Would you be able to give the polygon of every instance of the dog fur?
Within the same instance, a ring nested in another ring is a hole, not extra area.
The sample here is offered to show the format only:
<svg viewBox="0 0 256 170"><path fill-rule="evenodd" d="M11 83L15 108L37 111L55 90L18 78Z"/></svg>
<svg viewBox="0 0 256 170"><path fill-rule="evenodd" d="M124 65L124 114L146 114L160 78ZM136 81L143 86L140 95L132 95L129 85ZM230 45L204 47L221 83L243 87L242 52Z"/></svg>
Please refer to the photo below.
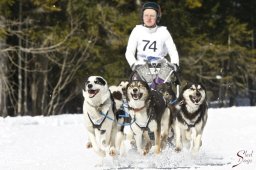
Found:
<svg viewBox="0 0 256 170"><path fill-rule="evenodd" d="M167 83L159 84L156 86L156 90L162 94L164 99L166 103L166 105L169 109L170 110L169 123L169 134L167 138L168 138L168 143L171 143L173 139L174 133L173 127L173 123L175 115L175 107L176 99L177 101L176 95L172 88L172 83L170 82L165 82ZM163 135L161 136L165 139L162 140L165 141L167 140L163 137L167 137ZM166 143L163 143L163 149L166 145Z"/></svg>
<svg viewBox="0 0 256 170"><path fill-rule="evenodd" d="M163 136L167 136L169 129L169 121L170 111L166 106L162 94L154 90L151 91L149 87L146 82L139 80L131 80L127 86L126 92L127 96L127 100L129 108L129 112L134 121L130 127L130 131L126 135L131 136L129 135L134 135L138 152L143 155L147 154L151 148L152 144L149 137L148 132L150 131L154 132L155 140L155 153L159 154L161 150L162 142ZM145 141L143 145L143 143L143 136Z"/></svg>
<svg viewBox="0 0 256 170"><path fill-rule="evenodd" d="M175 141L175 149L177 152L181 151L184 145L189 149L191 149L192 154L195 155L197 154L202 144L202 135L207 119L207 114L208 106L207 108L206 89L202 84L198 83L188 83L183 89L179 97L176 105L177 113L174 123Z"/></svg>
<svg viewBox="0 0 256 170"><path fill-rule="evenodd" d="M122 109L121 108L126 98L126 88L129 82L128 81L124 81L124 80L120 82L117 86L115 85L110 86L109 88L110 90L116 105L116 110Z"/></svg>
<svg viewBox="0 0 256 170"><path fill-rule="evenodd" d="M129 115L126 106L125 107L126 96L124 95L126 87L128 83L128 81L124 81L123 79L117 86L115 85L110 86L109 88L110 92L115 104L114 111L115 116L116 114L117 126L117 132L115 144L117 150L122 156L126 154L125 151L126 149L124 143L125 140L124 131L125 126L128 126L131 121L131 117Z"/></svg>
<svg viewBox="0 0 256 170"><path fill-rule="evenodd" d="M108 87L107 81L103 77L97 76L90 76L85 84L85 88L83 91L84 100L83 107L83 113L85 118L87 133L88 131L88 142L87 147L92 147L97 154L104 157L107 154L114 156L116 155L115 142L116 135L117 131L117 127L115 119L116 119L113 111L114 107L113 101L111 98L111 94ZM114 118L111 120L107 117Z"/></svg>

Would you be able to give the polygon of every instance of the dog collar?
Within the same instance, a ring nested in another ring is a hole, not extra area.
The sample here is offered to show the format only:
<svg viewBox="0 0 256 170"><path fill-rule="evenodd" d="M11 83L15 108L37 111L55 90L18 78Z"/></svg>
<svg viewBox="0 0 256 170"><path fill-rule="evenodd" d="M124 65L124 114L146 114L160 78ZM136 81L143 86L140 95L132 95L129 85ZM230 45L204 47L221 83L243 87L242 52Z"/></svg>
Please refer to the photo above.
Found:
<svg viewBox="0 0 256 170"><path fill-rule="evenodd" d="M97 106L90 104L87 100L87 104L91 106L91 107L95 107L96 109L96 110L100 111L102 107L105 103L107 101L105 101L101 104Z"/></svg>
<svg viewBox="0 0 256 170"><path fill-rule="evenodd" d="M146 106L145 104L143 107L139 108L134 108L130 107L127 109L132 110L135 112L138 112L145 108Z"/></svg>

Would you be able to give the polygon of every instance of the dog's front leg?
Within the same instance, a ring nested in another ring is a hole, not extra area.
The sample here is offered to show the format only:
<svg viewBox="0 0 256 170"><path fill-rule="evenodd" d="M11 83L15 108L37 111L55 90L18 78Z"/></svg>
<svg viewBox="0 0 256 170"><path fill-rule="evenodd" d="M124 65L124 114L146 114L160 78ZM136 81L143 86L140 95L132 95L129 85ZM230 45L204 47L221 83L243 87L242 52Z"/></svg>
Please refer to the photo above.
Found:
<svg viewBox="0 0 256 170"><path fill-rule="evenodd" d="M144 131L143 134L144 139L146 144L144 148L144 155L148 153L149 153L150 149L151 149L152 145L148 132L149 131Z"/></svg>
<svg viewBox="0 0 256 170"><path fill-rule="evenodd" d="M109 153L110 156L115 156L116 154L116 150L114 145L115 145L114 141L112 141L112 138L111 140L113 134L111 134L111 129L104 129L106 130L101 130L100 138L101 140L100 139L100 144L103 150L107 153Z"/></svg>
<svg viewBox="0 0 256 170"><path fill-rule="evenodd" d="M122 156L124 153L124 151L120 149L124 149L123 146L124 135L123 132L119 131L118 133L117 131L115 142L115 146L117 150L118 151L119 151Z"/></svg>
<svg viewBox="0 0 256 170"><path fill-rule="evenodd" d="M88 140L86 144L86 147L87 149L92 148L92 142L91 142L89 137L88 137L87 141ZM89 136L89 135L87 132L87 136Z"/></svg>
<svg viewBox="0 0 256 170"><path fill-rule="evenodd" d="M161 140L160 138L161 142L161 150L165 148L167 144L167 140L169 133L170 129L169 125L170 127L170 110L168 109L166 109L164 114L161 120Z"/></svg>
<svg viewBox="0 0 256 170"><path fill-rule="evenodd" d="M158 154L160 153L161 139L160 141L161 136L160 138L161 134L161 129L159 126L154 133L155 137L155 145L156 149L155 147L155 153Z"/></svg>
<svg viewBox="0 0 256 170"><path fill-rule="evenodd" d="M96 134L92 132L90 132L88 133L89 139L90 141L94 150L99 156L104 157L105 157L105 152L103 150L102 151L98 145L97 141L95 136Z"/></svg>
<svg viewBox="0 0 256 170"><path fill-rule="evenodd" d="M174 128L175 140L175 150L176 152L180 152L182 148L181 135L181 130L178 124L178 123L177 121Z"/></svg>
<svg viewBox="0 0 256 170"><path fill-rule="evenodd" d="M201 137L203 136L201 134L197 134L195 138L193 138L193 143L192 150L191 150L193 155L196 155L199 151L200 148L202 144Z"/></svg>
<svg viewBox="0 0 256 170"><path fill-rule="evenodd" d="M135 137L136 144L137 148L137 151L140 153L138 154L145 155L144 150L142 148L142 136L143 132L141 131L142 132L137 132L134 137Z"/></svg>
<svg viewBox="0 0 256 170"><path fill-rule="evenodd" d="M159 154L161 150L160 148L161 146L161 123L154 120L152 120L149 124L149 129L154 132L155 142L155 144L154 149L156 154Z"/></svg>

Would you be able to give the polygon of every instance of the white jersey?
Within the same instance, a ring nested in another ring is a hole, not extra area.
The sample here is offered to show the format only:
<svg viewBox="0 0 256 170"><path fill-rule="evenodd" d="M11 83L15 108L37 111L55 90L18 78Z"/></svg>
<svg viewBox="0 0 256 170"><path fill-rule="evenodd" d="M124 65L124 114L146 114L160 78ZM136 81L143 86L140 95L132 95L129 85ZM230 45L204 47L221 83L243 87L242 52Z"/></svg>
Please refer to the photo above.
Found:
<svg viewBox="0 0 256 170"><path fill-rule="evenodd" d="M157 26L153 28L149 28L145 27L142 25L137 25L132 31L128 41L128 43L125 55L128 62L130 66L131 66L137 62L138 63L145 63L146 57L151 56L155 57L164 58L167 54L168 52L170 59L170 63L174 63L179 65L179 58L177 50L172 38L169 32L166 27L162 26ZM137 49L137 58L136 60L135 55Z"/></svg>

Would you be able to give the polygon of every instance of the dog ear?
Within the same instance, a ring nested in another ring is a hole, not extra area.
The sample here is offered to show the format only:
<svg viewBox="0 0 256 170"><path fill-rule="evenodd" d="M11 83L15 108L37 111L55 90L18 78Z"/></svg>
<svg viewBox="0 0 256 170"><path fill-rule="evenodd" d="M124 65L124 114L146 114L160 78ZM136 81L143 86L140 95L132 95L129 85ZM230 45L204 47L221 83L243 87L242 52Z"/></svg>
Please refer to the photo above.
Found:
<svg viewBox="0 0 256 170"><path fill-rule="evenodd" d="M112 94L113 98L117 100L120 100L121 102L122 98L122 93L119 91L114 91Z"/></svg>
<svg viewBox="0 0 256 170"><path fill-rule="evenodd" d="M105 86L107 83L107 81L102 77L97 77L97 79L96 77L97 81L99 81L101 85Z"/></svg>
<svg viewBox="0 0 256 170"><path fill-rule="evenodd" d="M203 83L199 83L199 84L202 88L202 89L206 90L205 85Z"/></svg>
<svg viewBox="0 0 256 170"><path fill-rule="evenodd" d="M172 88L172 83L170 82L166 82L166 84L167 86Z"/></svg>
<svg viewBox="0 0 256 170"><path fill-rule="evenodd" d="M178 103L183 100L183 94L186 89L190 87L188 86L191 86L192 83L188 82L186 82L184 86L183 86L179 96L178 95L177 101Z"/></svg>

